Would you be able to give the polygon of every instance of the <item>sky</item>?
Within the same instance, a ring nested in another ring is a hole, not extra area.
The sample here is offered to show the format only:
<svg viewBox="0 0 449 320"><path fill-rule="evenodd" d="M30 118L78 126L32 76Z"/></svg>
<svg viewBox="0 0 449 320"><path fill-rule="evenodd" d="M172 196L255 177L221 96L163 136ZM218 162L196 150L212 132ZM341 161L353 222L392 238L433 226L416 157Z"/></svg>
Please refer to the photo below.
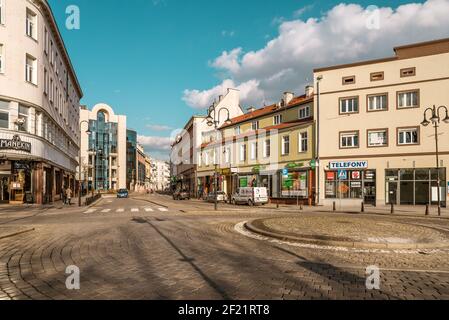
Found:
<svg viewBox="0 0 449 320"><path fill-rule="evenodd" d="M242 107L253 105L257 107L278 101L285 90L303 94L305 85L310 84L313 68L368 59L392 56L394 46L417 42L449 37L449 0L397 1L372 0L364 1L264 0L127 0L49 0L84 93L81 103L91 108L98 103L107 103L119 114L127 115L128 128L136 129L147 153L158 159L168 159L171 137L176 129L182 128L192 115L205 114L205 108L229 87L239 88ZM76 5L80 12L80 29L72 30L66 29L66 7Z"/></svg>

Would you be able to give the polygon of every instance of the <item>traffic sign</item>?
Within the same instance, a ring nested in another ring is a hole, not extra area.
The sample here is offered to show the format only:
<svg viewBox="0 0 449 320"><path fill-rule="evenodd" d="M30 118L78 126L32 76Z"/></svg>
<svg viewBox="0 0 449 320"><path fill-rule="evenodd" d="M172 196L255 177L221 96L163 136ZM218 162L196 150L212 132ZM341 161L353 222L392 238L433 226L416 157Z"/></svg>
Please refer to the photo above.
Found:
<svg viewBox="0 0 449 320"><path fill-rule="evenodd" d="M348 178L348 172L345 170L339 170L338 173L338 179L341 180L347 180Z"/></svg>

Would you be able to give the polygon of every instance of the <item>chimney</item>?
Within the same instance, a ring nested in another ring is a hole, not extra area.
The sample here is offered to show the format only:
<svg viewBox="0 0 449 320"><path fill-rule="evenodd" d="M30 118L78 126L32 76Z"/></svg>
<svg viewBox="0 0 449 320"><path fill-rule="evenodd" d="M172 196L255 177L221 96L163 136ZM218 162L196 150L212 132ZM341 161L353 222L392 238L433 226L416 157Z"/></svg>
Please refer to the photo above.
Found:
<svg viewBox="0 0 449 320"><path fill-rule="evenodd" d="M219 95L219 102L221 102L222 101L224 96L223 95Z"/></svg>
<svg viewBox="0 0 449 320"><path fill-rule="evenodd" d="M251 106L247 108L247 113L251 113L255 111L257 109L253 106Z"/></svg>
<svg viewBox="0 0 449 320"><path fill-rule="evenodd" d="M284 106L286 106L291 102L294 97L294 93L288 92L284 92L283 98Z"/></svg>
<svg viewBox="0 0 449 320"><path fill-rule="evenodd" d="M307 86L306 86L305 90L305 94L308 99L310 97L313 96L314 92L314 87L310 85L309 85Z"/></svg>

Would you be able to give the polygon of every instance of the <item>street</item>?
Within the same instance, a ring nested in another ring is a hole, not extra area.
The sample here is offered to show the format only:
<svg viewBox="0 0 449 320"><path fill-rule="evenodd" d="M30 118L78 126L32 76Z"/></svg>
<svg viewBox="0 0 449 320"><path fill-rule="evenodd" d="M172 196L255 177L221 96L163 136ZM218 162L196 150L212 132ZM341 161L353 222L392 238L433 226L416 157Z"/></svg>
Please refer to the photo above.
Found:
<svg viewBox="0 0 449 320"><path fill-rule="evenodd" d="M296 245L249 235L237 227L240 223L258 218L281 216L287 214L259 208L221 206L222 211L212 212L213 204L191 201L175 202L167 196L144 196L127 199L105 198L91 208L50 209L44 211L26 209L22 212L0 211L0 228L33 228L34 230L0 240L0 299L235 299L449 299L449 251L443 249L430 251L370 250L347 250ZM366 267L379 266L381 273L380 290L367 290L366 285ZM68 290L66 286L67 266L77 266L80 271L80 290ZM444 219L424 220L436 227L449 230L449 221ZM403 218L407 224L423 224L424 218ZM306 209L303 215L307 216L319 213L309 213Z"/></svg>

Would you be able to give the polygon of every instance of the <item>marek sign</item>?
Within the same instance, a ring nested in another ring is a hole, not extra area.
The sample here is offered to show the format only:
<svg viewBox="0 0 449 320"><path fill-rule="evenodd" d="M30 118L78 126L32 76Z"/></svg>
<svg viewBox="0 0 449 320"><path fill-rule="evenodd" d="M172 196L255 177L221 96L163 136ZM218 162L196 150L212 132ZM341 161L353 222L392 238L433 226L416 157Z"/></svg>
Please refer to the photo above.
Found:
<svg viewBox="0 0 449 320"><path fill-rule="evenodd" d="M12 150L21 151L29 153L31 153L31 143L21 141L21 139L18 135L14 135L12 139L11 140L7 139L0 139L0 150Z"/></svg>

